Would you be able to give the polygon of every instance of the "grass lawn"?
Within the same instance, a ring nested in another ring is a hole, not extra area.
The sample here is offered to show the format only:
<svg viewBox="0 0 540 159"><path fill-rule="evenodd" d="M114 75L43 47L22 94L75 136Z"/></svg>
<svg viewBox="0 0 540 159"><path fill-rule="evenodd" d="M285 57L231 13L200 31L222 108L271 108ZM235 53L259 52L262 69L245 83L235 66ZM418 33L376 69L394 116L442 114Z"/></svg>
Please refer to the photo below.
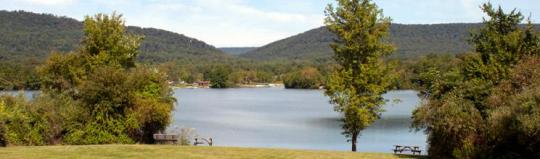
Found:
<svg viewBox="0 0 540 159"><path fill-rule="evenodd" d="M410 158L414 156L402 155L397 155L382 153L358 153L335 151L322 151L300 150L278 149L248 148L222 147L185 146L163 145L89 145L85 146L15 146L3 148L0 147L0 159L38 158L42 159L47 158L134 158L149 158L154 159L169 158L192 159L291 159L347 159L381 159Z"/></svg>

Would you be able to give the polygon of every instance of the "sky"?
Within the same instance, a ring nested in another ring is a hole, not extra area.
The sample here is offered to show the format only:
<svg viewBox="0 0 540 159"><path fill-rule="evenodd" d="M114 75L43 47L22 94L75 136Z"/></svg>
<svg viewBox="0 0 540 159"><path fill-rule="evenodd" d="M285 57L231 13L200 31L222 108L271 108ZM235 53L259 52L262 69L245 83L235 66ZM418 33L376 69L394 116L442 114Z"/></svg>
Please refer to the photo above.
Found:
<svg viewBox="0 0 540 159"><path fill-rule="evenodd" d="M65 16L81 20L87 15L93 15L97 13L111 13L115 11L123 15L127 25L158 28L178 33L201 40L218 47L260 46L319 27L324 25L324 9L328 3L334 3L334 0L0 0L0 10L22 10L39 13L48 13L60 16ZM478 7L488 0L373 0L383 11L385 16L391 17L394 23L413 24L454 23L465 22L481 22L484 15ZM540 23L540 0L490 0L494 5L501 5L506 11L516 8L536 23Z"/></svg>

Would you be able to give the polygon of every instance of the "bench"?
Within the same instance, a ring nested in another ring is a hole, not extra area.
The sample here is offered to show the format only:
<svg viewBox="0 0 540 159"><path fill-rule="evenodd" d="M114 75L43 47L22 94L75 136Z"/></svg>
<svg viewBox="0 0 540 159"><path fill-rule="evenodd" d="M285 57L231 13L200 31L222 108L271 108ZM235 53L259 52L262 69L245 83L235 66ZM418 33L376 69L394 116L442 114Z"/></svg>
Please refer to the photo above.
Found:
<svg viewBox="0 0 540 159"><path fill-rule="evenodd" d="M178 140L178 135L174 134L153 134L153 138L157 144L177 144Z"/></svg>
<svg viewBox="0 0 540 159"><path fill-rule="evenodd" d="M409 151L413 153L414 156L417 152L419 156L421 154L421 150L420 150L419 146L407 146L397 145L393 145L396 147L393 150L395 155L398 151L400 154L404 152L402 151Z"/></svg>

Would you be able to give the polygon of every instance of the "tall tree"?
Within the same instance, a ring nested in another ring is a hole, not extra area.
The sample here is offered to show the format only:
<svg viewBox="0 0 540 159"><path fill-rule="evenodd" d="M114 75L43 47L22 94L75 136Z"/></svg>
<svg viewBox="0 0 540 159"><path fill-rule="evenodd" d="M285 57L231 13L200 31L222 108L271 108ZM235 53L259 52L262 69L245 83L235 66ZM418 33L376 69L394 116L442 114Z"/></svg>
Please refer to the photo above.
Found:
<svg viewBox="0 0 540 159"><path fill-rule="evenodd" d="M126 33L125 25L121 15L114 13L110 16L100 13L93 17L87 16L84 21L84 38L82 44L81 54L88 58L95 64L118 66L121 66L125 68L130 68L135 66L135 61L138 54L140 45L142 40L141 36Z"/></svg>
<svg viewBox="0 0 540 159"><path fill-rule="evenodd" d="M381 58L393 52L394 47L385 40L388 34L391 19L383 16L382 11L370 0L337 0L337 8L330 4L327 6L325 23L330 31L336 34L337 38L331 46L334 52L334 58L339 66L333 72L328 81L325 94L330 97L330 102L335 105L335 111L342 113L343 130L343 134L351 140L352 146L352 151L357 151L356 144L360 131L372 124L375 120L379 119L382 111L381 107L385 102L382 96L390 87L393 76L390 74L391 68Z"/></svg>

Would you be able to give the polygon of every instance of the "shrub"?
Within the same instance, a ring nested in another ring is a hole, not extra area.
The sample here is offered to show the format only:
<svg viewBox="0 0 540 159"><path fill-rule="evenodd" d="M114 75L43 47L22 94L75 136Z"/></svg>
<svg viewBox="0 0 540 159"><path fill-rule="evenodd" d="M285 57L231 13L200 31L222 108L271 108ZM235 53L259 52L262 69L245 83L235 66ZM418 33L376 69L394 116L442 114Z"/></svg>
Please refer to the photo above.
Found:
<svg viewBox="0 0 540 159"><path fill-rule="evenodd" d="M1 108L0 107L1 122L3 126L4 136L5 137L4 141L6 145L43 145L47 143L45 135L49 128L46 120L38 113L26 99L24 96L20 95L16 97L8 96L4 96L0 97L0 100L3 104Z"/></svg>
<svg viewBox="0 0 540 159"><path fill-rule="evenodd" d="M307 67L300 70L295 71L286 75L283 79L283 82L285 86L285 88L290 88L309 89L317 89L321 86L322 82L322 76L316 68L308 67Z"/></svg>

